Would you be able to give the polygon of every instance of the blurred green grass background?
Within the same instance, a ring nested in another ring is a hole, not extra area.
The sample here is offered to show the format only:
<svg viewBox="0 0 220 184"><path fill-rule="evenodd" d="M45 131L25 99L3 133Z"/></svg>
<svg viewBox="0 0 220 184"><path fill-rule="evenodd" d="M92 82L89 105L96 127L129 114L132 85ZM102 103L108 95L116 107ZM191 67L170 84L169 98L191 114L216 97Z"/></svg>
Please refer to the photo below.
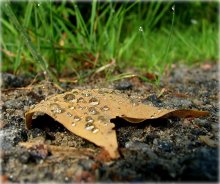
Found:
<svg viewBox="0 0 220 184"><path fill-rule="evenodd" d="M57 78L68 76L76 77L79 80L85 80L91 75L98 72L103 71L108 79L113 78L115 69L125 72L127 68L134 68L141 73L151 72L162 76L165 69L173 64L179 62L190 64L207 61L217 61L218 57L218 2L204 2L200 1L188 2L151 1L147 2L140 1L130 2L103 1L103 2L92 1L88 2L72 1L27 1L13 2L9 3L5 1L2 4L8 3L9 9L3 6L1 19L2 31L1 47L2 57L2 71L17 74L27 74L34 76L38 73L44 71L48 71ZM20 25L21 29L17 27L9 11L12 10ZM25 39L29 36L29 42Z"/></svg>

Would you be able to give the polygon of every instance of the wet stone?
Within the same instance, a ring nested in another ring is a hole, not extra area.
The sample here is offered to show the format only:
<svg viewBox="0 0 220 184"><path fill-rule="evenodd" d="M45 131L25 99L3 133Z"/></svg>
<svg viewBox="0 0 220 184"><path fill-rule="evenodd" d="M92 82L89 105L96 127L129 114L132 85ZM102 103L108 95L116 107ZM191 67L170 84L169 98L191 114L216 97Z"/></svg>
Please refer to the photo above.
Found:
<svg viewBox="0 0 220 184"><path fill-rule="evenodd" d="M159 99L157 97L154 93L153 95L151 95L146 98L142 100L142 103L147 104L149 104L149 102L153 104L154 106L161 107L162 105L162 101Z"/></svg>
<svg viewBox="0 0 220 184"><path fill-rule="evenodd" d="M160 141L158 144L158 148L162 150L163 151L167 152L171 152L173 147L172 144L172 143L165 141Z"/></svg>
<svg viewBox="0 0 220 184"><path fill-rule="evenodd" d="M133 86L132 83L126 80L122 80L124 81L121 81L116 84L115 85L115 89L120 90L128 90L132 89Z"/></svg>

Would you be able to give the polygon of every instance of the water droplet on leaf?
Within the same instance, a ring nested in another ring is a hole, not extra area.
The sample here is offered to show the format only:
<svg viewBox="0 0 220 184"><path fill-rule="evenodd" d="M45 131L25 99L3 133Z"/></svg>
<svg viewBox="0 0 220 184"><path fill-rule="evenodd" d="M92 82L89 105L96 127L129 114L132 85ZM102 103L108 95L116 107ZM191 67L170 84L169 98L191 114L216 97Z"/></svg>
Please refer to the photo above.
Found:
<svg viewBox="0 0 220 184"><path fill-rule="evenodd" d="M51 112L53 112L55 114L63 113L65 111L59 106L60 105L56 103L52 103L51 105L50 103Z"/></svg>
<svg viewBox="0 0 220 184"><path fill-rule="evenodd" d="M92 130L94 127L95 126L91 123L86 123L85 128L87 130Z"/></svg>
<svg viewBox="0 0 220 184"><path fill-rule="evenodd" d="M104 106L100 109L103 111L108 111L110 108L109 107L105 105L106 106Z"/></svg>
<svg viewBox="0 0 220 184"><path fill-rule="evenodd" d="M92 133L96 134L98 131L99 133L99 129L97 128L93 128L92 131Z"/></svg>
<svg viewBox="0 0 220 184"><path fill-rule="evenodd" d="M88 116L85 118L86 122L91 123L95 122L94 121L92 117L90 116Z"/></svg>
<svg viewBox="0 0 220 184"><path fill-rule="evenodd" d="M72 114L69 112L65 113L68 115L66 116L72 117Z"/></svg>
<svg viewBox="0 0 220 184"><path fill-rule="evenodd" d="M71 126L75 127L73 126L76 126L76 123L73 122L72 121Z"/></svg>
<svg viewBox="0 0 220 184"><path fill-rule="evenodd" d="M94 105L93 106L100 104L99 103L98 99L97 99L93 97L93 99L92 97L89 101L90 105Z"/></svg>
<svg viewBox="0 0 220 184"><path fill-rule="evenodd" d="M98 114L98 112L95 107L90 107L88 110L90 114L94 115Z"/></svg>
<svg viewBox="0 0 220 184"><path fill-rule="evenodd" d="M75 95L68 93L70 94L67 94L63 97L64 101L68 102L72 102L77 101L75 99Z"/></svg>
<svg viewBox="0 0 220 184"><path fill-rule="evenodd" d="M98 122L103 124L106 125L107 125L108 121L107 120L104 116L99 116L98 118Z"/></svg>
<svg viewBox="0 0 220 184"><path fill-rule="evenodd" d="M82 119L78 116L74 116L73 120L76 122L80 121Z"/></svg>
<svg viewBox="0 0 220 184"><path fill-rule="evenodd" d="M91 96L91 94L89 93L82 93L82 96L87 97Z"/></svg>
<svg viewBox="0 0 220 184"><path fill-rule="evenodd" d="M85 101L83 97L79 97L81 98L78 98L77 102L80 103L85 103Z"/></svg>

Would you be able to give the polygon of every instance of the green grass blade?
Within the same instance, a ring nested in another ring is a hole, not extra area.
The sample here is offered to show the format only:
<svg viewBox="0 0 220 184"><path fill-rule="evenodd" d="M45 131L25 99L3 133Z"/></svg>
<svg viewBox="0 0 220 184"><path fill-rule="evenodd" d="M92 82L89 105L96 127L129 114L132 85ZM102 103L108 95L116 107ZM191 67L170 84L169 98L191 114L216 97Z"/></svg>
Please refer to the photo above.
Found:
<svg viewBox="0 0 220 184"><path fill-rule="evenodd" d="M22 26L18 21L8 1L3 3L3 10L7 16L9 16L11 20L14 25L18 30L23 38L26 45L29 49L35 61L38 62L43 71L45 71L48 75L53 81L57 82L57 80L53 75L48 69L48 67L46 62L42 57L37 51L35 47L29 37L29 36L26 32Z"/></svg>

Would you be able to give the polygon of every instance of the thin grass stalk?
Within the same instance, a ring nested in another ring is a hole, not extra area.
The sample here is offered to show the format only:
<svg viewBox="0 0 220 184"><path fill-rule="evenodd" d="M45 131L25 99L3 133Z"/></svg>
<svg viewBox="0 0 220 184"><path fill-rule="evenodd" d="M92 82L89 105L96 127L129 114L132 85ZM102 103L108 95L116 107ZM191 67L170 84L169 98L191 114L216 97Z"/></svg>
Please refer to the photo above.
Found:
<svg viewBox="0 0 220 184"><path fill-rule="evenodd" d="M20 33L24 41L24 42L30 51L32 55L34 60L38 63L42 70L47 73L47 74L52 81L57 82L57 80L55 76L48 70L48 66L46 62L42 57L35 47L30 39L28 34L27 33L24 29L22 25L20 24L13 11L11 8L10 3L8 1L3 3L3 10L7 16L11 19L11 21L14 25L16 28Z"/></svg>

